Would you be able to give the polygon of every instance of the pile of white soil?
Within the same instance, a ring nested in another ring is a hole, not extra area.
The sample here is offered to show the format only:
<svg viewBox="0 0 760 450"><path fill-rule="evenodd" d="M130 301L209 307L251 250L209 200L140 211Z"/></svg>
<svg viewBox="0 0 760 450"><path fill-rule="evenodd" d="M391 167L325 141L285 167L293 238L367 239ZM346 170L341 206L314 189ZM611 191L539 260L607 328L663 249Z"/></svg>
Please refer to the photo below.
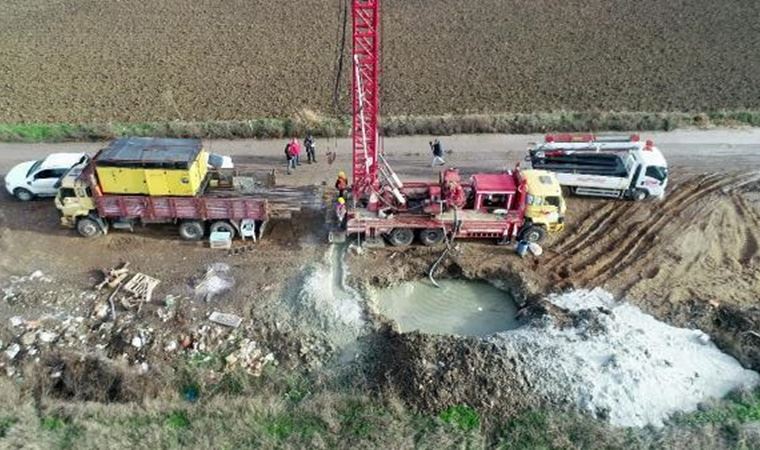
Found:
<svg viewBox="0 0 760 450"><path fill-rule="evenodd" d="M574 312L577 318L572 325L559 329L551 320L496 334L489 339L508 350L520 355L521 364L528 375L528 382L539 392L620 426L661 426L667 417L676 411L694 411L699 403L711 398L720 398L736 388L757 386L760 377L756 372L744 369L734 358L720 351L703 331L677 328L659 321L630 304L615 301L612 295L600 289L589 291L577 291L548 297L553 304Z"/></svg>

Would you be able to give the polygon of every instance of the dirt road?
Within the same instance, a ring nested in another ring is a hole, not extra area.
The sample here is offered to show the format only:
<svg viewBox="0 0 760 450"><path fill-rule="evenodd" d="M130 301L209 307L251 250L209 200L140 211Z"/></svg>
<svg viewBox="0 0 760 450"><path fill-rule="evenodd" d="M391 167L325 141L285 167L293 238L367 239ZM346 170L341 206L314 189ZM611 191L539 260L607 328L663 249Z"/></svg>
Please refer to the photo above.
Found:
<svg viewBox="0 0 760 450"><path fill-rule="evenodd" d="M716 130L685 130L670 132L642 133L642 138L652 138L668 159L675 174L681 168L691 171L718 171L751 170L760 168L760 129L739 129L733 130L720 129ZM450 163L467 171L487 170L521 161L528 143L543 139L541 135L458 135L440 138L445 148L454 152L445 157ZM259 169L284 168L283 153L285 140L240 140L234 141L216 140L207 142L207 147L212 151L233 156L237 163ZM434 176L438 170L430 168L429 137L425 136L388 138L384 142L389 162L402 175L412 177ZM338 169L350 170L350 139L319 139L318 144L319 165L310 167L306 166L293 177L282 177L280 181L290 184L316 183L331 180ZM105 145L100 143L19 144L0 143L0 174L19 162L37 158L52 152L96 151ZM338 158L331 166L326 163L325 152L337 152Z"/></svg>

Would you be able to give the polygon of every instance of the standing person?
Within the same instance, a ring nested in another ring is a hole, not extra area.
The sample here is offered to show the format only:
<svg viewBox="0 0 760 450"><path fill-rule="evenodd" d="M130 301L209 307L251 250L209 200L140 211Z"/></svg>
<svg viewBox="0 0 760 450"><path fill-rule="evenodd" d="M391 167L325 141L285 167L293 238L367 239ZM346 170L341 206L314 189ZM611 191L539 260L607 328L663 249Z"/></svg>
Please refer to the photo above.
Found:
<svg viewBox="0 0 760 450"><path fill-rule="evenodd" d="M340 229L345 229L346 222L347 216L347 209L345 204L345 200L343 197L339 197L336 204L335 209L336 216Z"/></svg>
<svg viewBox="0 0 760 450"><path fill-rule="evenodd" d="M291 174L291 169L295 170L296 166L296 158L295 149L291 142L286 143L285 152L287 159L287 174Z"/></svg>
<svg viewBox="0 0 760 450"><path fill-rule="evenodd" d="M443 158L443 149L440 141L436 138L433 142L429 142L433 155L431 166L440 165L445 165L446 161Z"/></svg>
<svg viewBox="0 0 760 450"><path fill-rule="evenodd" d="M301 165L300 160L301 148L298 139L294 138L293 137L290 143L290 144L293 150L294 156L295 154L295 165Z"/></svg>
<svg viewBox="0 0 760 450"><path fill-rule="evenodd" d="M338 198L345 198L345 193L348 187L348 181L344 172L340 171L338 175L337 179L335 183L335 187L338 192Z"/></svg>
<svg viewBox="0 0 760 450"><path fill-rule="evenodd" d="M307 155L307 159L309 164L315 163L317 162L315 156L316 146L315 142L311 133L308 133L304 141L304 145Z"/></svg>

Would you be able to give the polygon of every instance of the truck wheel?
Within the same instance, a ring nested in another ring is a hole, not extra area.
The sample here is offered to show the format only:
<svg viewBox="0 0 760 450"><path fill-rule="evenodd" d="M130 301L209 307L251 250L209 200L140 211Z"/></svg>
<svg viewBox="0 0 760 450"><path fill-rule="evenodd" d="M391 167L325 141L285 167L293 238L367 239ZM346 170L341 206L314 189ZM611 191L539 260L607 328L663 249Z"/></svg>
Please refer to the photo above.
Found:
<svg viewBox="0 0 760 450"><path fill-rule="evenodd" d="M234 226L228 222L224 221L216 221L211 225L210 230L211 233L218 232L225 232L230 233L230 239L234 239L236 235L236 230Z"/></svg>
<svg viewBox="0 0 760 450"><path fill-rule="evenodd" d="M414 233L411 229L405 228L396 228L391 231L388 238L390 242L393 246L406 246L410 245L413 241L414 237Z"/></svg>
<svg viewBox="0 0 760 450"><path fill-rule="evenodd" d="M427 246L434 246L440 244L444 239L444 233L442 229L434 228L430 229L426 229L422 230L419 234L419 238L422 243Z"/></svg>
<svg viewBox="0 0 760 450"><path fill-rule="evenodd" d="M536 225L531 225L520 233L520 239L526 241L530 243L536 243L542 241L546 234L546 231L544 227Z"/></svg>
<svg viewBox="0 0 760 450"><path fill-rule="evenodd" d="M632 195L632 199L635 201L641 201L645 200L648 196L647 192L641 189L635 189Z"/></svg>
<svg viewBox="0 0 760 450"><path fill-rule="evenodd" d="M202 222L195 220L187 220L180 223L179 228L179 233L182 239L190 241L197 241L202 239L205 233L204 227Z"/></svg>
<svg viewBox="0 0 760 450"><path fill-rule="evenodd" d="M87 217L81 217L77 222L77 230L80 235L86 238L92 238L97 236L102 233L100 226L94 219Z"/></svg>
<svg viewBox="0 0 760 450"><path fill-rule="evenodd" d="M19 201L28 202L26 201L31 201L34 197L34 196L31 192L26 189L22 188L18 188L14 190L14 195Z"/></svg>

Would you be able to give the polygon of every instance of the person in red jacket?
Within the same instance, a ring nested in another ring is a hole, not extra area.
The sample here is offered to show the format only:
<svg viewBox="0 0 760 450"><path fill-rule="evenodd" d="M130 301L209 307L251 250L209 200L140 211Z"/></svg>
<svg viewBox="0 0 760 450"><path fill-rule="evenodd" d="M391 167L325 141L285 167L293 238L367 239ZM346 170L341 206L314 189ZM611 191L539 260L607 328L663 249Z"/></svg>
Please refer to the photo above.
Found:
<svg viewBox="0 0 760 450"><path fill-rule="evenodd" d="M296 162L296 149L293 145L292 141L287 143L285 148L285 152L287 159L287 174L291 174L291 169L295 170Z"/></svg>
<svg viewBox="0 0 760 450"><path fill-rule="evenodd" d="M294 138L293 138L290 143L291 147L293 148L293 152L295 156L295 165L301 165L300 161L301 147L298 139Z"/></svg>

